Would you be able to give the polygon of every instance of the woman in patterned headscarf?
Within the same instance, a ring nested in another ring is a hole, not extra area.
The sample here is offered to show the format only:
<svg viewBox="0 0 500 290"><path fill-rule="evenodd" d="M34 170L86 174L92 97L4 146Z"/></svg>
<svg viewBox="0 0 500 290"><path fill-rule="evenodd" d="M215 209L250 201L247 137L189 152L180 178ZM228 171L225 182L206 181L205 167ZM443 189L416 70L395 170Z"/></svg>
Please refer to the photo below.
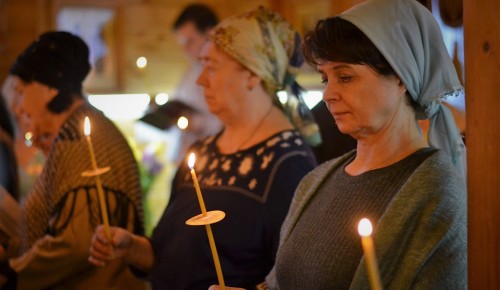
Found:
<svg viewBox="0 0 500 290"><path fill-rule="evenodd" d="M304 178L296 192L288 215L283 225L275 267L266 280L269 289L371 289L356 227L360 219L367 217L374 223L374 243L383 289L467 289L466 188L463 176L465 151L460 136L451 116L440 102L443 97L457 95L460 91L460 84L432 14L415 0L370 0L338 16L319 21L315 30L305 37L305 56L318 70L326 85L323 98L341 131L357 139L357 150L321 165ZM419 130L417 119L430 117L429 146Z"/></svg>
<svg viewBox="0 0 500 290"><path fill-rule="evenodd" d="M274 263L275 255L279 241L279 230L288 210L295 188L304 175L315 167L314 158L304 139L294 127L282 110L276 96L276 92L290 85L303 59L298 45L300 40L297 34L283 18L271 11L262 7L228 19L214 29L211 39L200 56L205 66L197 82L202 86L209 109L220 118L225 127L222 132L194 145L189 151L195 153L197 158L195 166L206 205L209 210L223 210L227 218L212 226L225 280L228 284L248 288L262 282ZM148 273L154 289L205 289L218 281L204 228L190 228L184 222L200 212L188 167L185 162L176 175L169 204L154 232L151 242L116 228L112 228L115 253L137 268ZM96 233L90 259L94 264L102 266L109 259L111 252L104 232L100 229Z"/></svg>

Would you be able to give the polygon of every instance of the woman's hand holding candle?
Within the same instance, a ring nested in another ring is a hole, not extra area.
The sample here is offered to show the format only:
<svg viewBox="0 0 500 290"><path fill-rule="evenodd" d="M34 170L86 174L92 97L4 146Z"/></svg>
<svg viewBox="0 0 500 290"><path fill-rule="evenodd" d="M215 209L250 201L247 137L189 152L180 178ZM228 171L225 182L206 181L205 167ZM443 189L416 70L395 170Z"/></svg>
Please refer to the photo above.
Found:
<svg viewBox="0 0 500 290"><path fill-rule="evenodd" d="M101 214L107 235L111 241L111 237L109 227L109 221L107 211L107 206L101 182L100 176L96 174L94 177L95 178L99 201ZM85 116L84 127L84 133L86 137L87 142L91 161L94 171L97 171L98 169L97 163L90 135L91 130L89 118Z"/></svg>

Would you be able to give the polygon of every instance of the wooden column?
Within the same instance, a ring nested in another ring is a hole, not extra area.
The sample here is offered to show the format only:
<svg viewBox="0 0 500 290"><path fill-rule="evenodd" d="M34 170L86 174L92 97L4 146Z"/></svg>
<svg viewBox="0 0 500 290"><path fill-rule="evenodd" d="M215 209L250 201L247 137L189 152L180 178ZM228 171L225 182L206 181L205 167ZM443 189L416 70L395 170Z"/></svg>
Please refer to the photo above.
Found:
<svg viewBox="0 0 500 290"><path fill-rule="evenodd" d="M468 267L469 290L495 290L500 289L500 25L498 21L500 17L500 5L498 0L484 0L480 1L464 1L465 76L466 98L466 133L468 152Z"/></svg>
<svg viewBox="0 0 500 290"><path fill-rule="evenodd" d="M292 8L293 2L292 4L290 0L268 0L267 3L269 4L269 8L277 12L281 15L288 21L293 24L293 15Z"/></svg>
<svg viewBox="0 0 500 290"><path fill-rule="evenodd" d="M6 77L11 66L19 54L38 36L39 32L37 25L38 23L38 8L36 0L0 0L0 23L1 27L0 50L0 85Z"/></svg>
<svg viewBox="0 0 500 290"><path fill-rule="evenodd" d="M330 3L330 11L329 11L331 16L337 15L346 10L350 8L358 2L360 1L358 0L331 0Z"/></svg>

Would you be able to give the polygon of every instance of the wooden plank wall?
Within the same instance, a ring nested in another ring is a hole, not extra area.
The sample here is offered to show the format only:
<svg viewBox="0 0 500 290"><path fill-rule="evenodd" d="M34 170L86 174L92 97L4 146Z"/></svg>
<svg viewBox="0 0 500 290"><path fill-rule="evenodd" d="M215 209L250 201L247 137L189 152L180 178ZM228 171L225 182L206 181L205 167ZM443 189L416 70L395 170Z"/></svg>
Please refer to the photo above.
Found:
<svg viewBox="0 0 500 290"><path fill-rule="evenodd" d="M115 71L118 85L114 88L93 90L86 87L88 93L139 93L146 92L152 94L163 92L172 93L189 63L175 42L171 29L172 22L185 5L194 1L188 0L15 0L0 0L0 81L4 80L16 56L41 33L56 28L55 19L60 8L71 6L112 8L116 10L115 44L117 45ZM199 0L214 8L218 15L222 18L262 5L270 7L282 13L301 34L312 27L319 19L338 13L350 7L356 0L316 0L312 2L307 0ZM299 76L299 81L307 87L321 87L320 79L311 71ZM134 65L138 56L147 56L149 65L144 70L140 70Z"/></svg>
<svg viewBox="0 0 500 290"><path fill-rule="evenodd" d="M119 86L112 93L153 93L164 92L171 93L179 81L188 63L177 44L171 31L171 25L177 15L191 0L80 0L0 0L0 83L4 80L16 56L41 33L55 28L55 19L58 8L69 6L80 6L111 7L116 9L116 20L117 64L116 68ZM267 0L247 0L243 1L223 0L201 0L196 2L205 3L214 8L217 14L222 18L248 10L259 5L268 5ZM146 56L148 60L148 67L143 71L139 71L135 65L135 61L140 56ZM98 91L98 93L110 93L110 91Z"/></svg>
<svg viewBox="0 0 500 290"><path fill-rule="evenodd" d="M466 80L466 124L468 155L468 212L469 290L495 290L500 289L500 113L500 24L498 20L500 16L500 5L498 0L483 0L481 1L464 1L465 72Z"/></svg>
<svg viewBox="0 0 500 290"><path fill-rule="evenodd" d="M39 27L40 24L37 6L39 2L32 0L0 0L0 82L4 80L12 63L21 50L29 44L41 31Z"/></svg>

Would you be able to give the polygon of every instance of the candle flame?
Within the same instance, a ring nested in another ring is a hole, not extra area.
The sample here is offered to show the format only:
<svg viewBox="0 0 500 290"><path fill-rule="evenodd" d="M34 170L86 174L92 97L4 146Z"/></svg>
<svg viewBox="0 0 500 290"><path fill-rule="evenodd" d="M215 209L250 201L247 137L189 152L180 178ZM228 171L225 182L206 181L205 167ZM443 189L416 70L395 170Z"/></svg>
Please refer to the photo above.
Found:
<svg viewBox="0 0 500 290"><path fill-rule="evenodd" d="M195 155L194 153L190 153L188 160L188 165L190 169L193 169L195 161Z"/></svg>
<svg viewBox="0 0 500 290"><path fill-rule="evenodd" d="M84 132L85 136L89 136L91 131L90 122L88 116L86 116L84 122Z"/></svg>
<svg viewBox="0 0 500 290"><path fill-rule="evenodd" d="M373 230L372 225L369 219L365 218L362 218L364 219L361 219L358 225L358 233L362 236L367 237L371 235Z"/></svg>

